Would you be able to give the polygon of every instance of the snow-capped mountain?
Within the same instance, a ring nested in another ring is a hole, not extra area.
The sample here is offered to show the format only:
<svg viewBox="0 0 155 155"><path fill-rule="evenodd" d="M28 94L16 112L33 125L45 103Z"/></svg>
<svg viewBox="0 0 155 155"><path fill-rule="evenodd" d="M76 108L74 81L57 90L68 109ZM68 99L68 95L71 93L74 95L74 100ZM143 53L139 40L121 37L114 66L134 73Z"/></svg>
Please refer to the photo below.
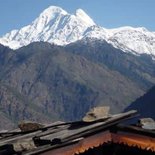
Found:
<svg viewBox="0 0 155 155"><path fill-rule="evenodd" d="M155 36L153 32L149 32L146 28L141 27L141 28L126 27L122 27L122 28L113 29L111 30L113 35L108 38L109 42L113 44L114 46L123 50L124 51L132 51L138 54L140 54L145 53L150 55L155 56Z"/></svg>
<svg viewBox="0 0 155 155"><path fill-rule="evenodd" d="M50 6L50 7L43 11L31 24L24 27L19 30L13 30L0 38L0 43L13 49L16 49L23 46L27 45L32 42L39 41L45 41L59 45L65 45L78 40L86 38L94 38L102 40L105 40L111 44L115 47L121 49L125 52L131 52L135 54L140 54L145 53L151 55L155 57L155 32L151 32L144 28L123 27L114 29L108 29L101 27L94 23L94 22L82 9L78 9L74 15L67 13L66 11L59 7L54 6Z"/></svg>
<svg viewBox="0 0 155 155"><path fill-rule="evenodd" d="M24 27L19 30L14 30L9 33L8 33L0 39L0 43L9 47L15 49L36 41L46 41L52 43L54 43L60 45L64 45L75 41L81 39L84 32L87 28L95 24L91 18L82 10L80 9L76 10L76 11L75 15L72 15L66 12L66 11L59 7L53 6L51 6L45 10L40 14L38 18L34 20L31 24Z"/></svg>
<svg viewBox="0 0 155 155"><path fill-rule="evenodd" d="M145 53L151 55L151 56L155 56L155 33L153 32L148 31L147 29L142 27L138 28L129 27L122 27L114 29L107 29L95 25L87 29L84 34L84 38L90 38L103 39L107 41L107 42L111 44L115 47L125 52L131 52L134 54L141 54Z"/></svg>

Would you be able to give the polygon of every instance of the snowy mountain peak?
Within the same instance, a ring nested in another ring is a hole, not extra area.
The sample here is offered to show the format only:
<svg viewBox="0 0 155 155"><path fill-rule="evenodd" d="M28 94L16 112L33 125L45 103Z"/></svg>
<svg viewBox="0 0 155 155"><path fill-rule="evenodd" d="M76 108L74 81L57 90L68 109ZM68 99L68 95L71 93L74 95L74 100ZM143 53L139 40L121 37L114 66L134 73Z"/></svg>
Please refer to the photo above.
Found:
<svg viewBox="0 0 155 155"><path fill-rule="evenodd" d="M66 11L59 7L55 6L51 6L49 7L42 12L39 16L32 24L35 25L36 29L40 30L41 32L45 27L46 26L49 24L50 26L52 21L55 22L61 18L63 16L69 15L68 14Z"/></svg>
<svg viewBox="0 0 155 155"><path fill-rule="evenodd" d="M49 7L43 11L40 15L41 18L41 16L43 17L50 16L48 17L55 15L56 14L60 14L67 15L68 13L66 11L59 7L55 6L51 6Z"/></svg>
<svg viewBox="0 0 155 155"><path fill-rule="evenodd" d="M89 25L91 26L96 24L94 22L82 9L77 9L75 15L80 19L85 22Z"/></svg>
<svg viewBox="0 0 155 155"><path fill-rule="evenodd" d="M155 57L155 32L149 32L146 28L142 27L136 28L128 26L112 29L107 29L96 25L94 21L81 9L77 9L74 15L70 14L61 8L56 6L51 6L46 9L30 24L18 30L13 30L0 38L0 43L13 49L16 49L29 44L29 43L37 41L43 41L60 45L65 45L75 41L87 38L91 38L95 39L104 40L111 44L115 47L125 52L129 52L137 55L145 53Z"/></svg>
<svg viewBox="0 0 155 155"><path fill-rule="evenodd" d="M83 10L79 9L76 11L76 15L71 15L61 8L56 6L50 6L41 13L38 18L35 19L31 24L24 27L18 30L14 30L8 33L1 38L0 39L0 43L11 48L16 49L23 46L27 45L32 42L39 41L46 41L52 43L54 43L60 45L65 45L78 40L82 38L84 33L87 28L95 24L93 21Z"/></svg>

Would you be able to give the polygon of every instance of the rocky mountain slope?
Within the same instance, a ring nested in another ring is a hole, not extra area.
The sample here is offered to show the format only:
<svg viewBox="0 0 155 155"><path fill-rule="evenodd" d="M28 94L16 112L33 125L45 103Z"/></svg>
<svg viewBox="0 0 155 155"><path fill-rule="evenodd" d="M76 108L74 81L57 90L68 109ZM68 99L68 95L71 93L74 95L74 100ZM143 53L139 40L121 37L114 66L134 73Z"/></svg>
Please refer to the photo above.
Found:
<svg viewBox="0 0 155 155"><path fill-rule="evenodd" d="M15 51L5 47L1 46L0 50L2 59L0 67L0 78L1 82L0 93L0 111L6 115L5 118L10 118L11 122L17 123L20 119L28 119L46 123L53 120L74 120L79 119L92 107L99 105L107 105L111 106L111 112L115 113L123 110L131 102L144 93L144 90L139 87L136 83L117 71L109 69L105 64L101 64L91 60L86 57L79 55L69 51L64 47L55 46L48 43L38 42L40 43L33 43L25 47L23 47Z"/></svg>
<svg viewBox="0 0 155 155"><path fill-rule="evenodd" d="M152 87L148 92L141 97L139 98L133 102L132 102L130 106L125 109L127 110L134 109L138 110L138 112L140 115L140 117L150 117L154 119L155 119L155 87Z"/></svg>
<svg viewBox="0 0 155 155"><path fill-rule="evenodd" d="M82 56L100 65L105 65L111 70L119 72L119 73L133 81L143 90L145 91L147 90L155 84L155 62L150 56L146 54L142 54L139 56L128 53L122 52L122 50L115 48L112 45L105 41L96 39L92 39L86 38L88 39L83 39L74 43L70 44L65 47L69 52Z"/></svg>
<svg viewBox="0 0 155 155"><path fill-rule="evenodd" d="M17 49L18 48L29 44L36 41L44 41L55 44L60 45L64 45L80 40L84 38L93 38L97 39L104 40L111 44L115 47L125 52L129 52L135 55L139 55L144 53L151 55L154 59L155 55L155 33L149 31L145 28L124 27L113 29L107 29L99 26L81 9L76 10L76 14L70 14L61 8L55 6L51 6L46 9L30 24L18 30L13 30L9 32L0 38L0 43L13 49Z"/></svg>

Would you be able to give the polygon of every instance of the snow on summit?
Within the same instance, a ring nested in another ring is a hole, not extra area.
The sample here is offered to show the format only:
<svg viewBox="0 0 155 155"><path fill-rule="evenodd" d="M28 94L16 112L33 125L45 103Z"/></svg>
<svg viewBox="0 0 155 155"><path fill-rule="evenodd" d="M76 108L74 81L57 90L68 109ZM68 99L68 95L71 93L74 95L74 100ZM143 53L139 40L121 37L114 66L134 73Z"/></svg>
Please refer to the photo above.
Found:
<svg viewBox="0 0 155 155"><path fill-rule="evenodd" d="M109 43L113 45L113 46L122 50L125 52L130 52L136 54L140 54L145 53L151 55L155 57L155 33L149 31L145 28L124 27L112 29L107 29L96 25L94 21L81 9L76 9L75 14L71 14L59 7L55 6L51 6L46 9L30 24L18 30L13 30L0 38L0 43L13 49L16 49L29 44L29 43L37 41L45 41L59 45L65 45L87 37L90 38L94 38L102 40L106 40Z"/></svg>
<svg viewBox="0 0 155 155"><path fill-rule="evenodd" d="M81 9L77 9L76 12L76 17L77 17L81 20L86 24L90 26L95 25L94 21Z"/></svg>
<svg viewBox="0 0 155 155"><path fill-rule="evenodd" d="M14 49L27 45L32 42L37 41L45 41L56 44L61 45L69 44L70 43L78 40L82 38L84 31L89 27L95 24L91 18L81 9L78 9L74 15L67 13L66 11L59 7L55 6L50 6L50 7L44 10L31 24L24 27L19 30L13 30L5 35L1 38L0 39L0 43Z"/></svg>

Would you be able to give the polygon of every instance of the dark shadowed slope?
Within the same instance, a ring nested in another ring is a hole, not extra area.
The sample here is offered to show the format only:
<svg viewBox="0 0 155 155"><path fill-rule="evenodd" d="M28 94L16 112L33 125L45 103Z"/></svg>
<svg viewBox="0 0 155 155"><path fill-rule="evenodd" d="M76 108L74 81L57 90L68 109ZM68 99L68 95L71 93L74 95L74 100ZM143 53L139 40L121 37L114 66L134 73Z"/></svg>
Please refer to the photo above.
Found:
<svg viewBox="0 0 155 155"><path fill-rule="evenodd" d="M141 97L137 99L137 100L132 103L131 104L130 106L126 108L126 111L131 109L135 109L139 111L137 112L139 112L141 117L151 117L155 119L155 87L152 88L145 94Z"/></svg>

